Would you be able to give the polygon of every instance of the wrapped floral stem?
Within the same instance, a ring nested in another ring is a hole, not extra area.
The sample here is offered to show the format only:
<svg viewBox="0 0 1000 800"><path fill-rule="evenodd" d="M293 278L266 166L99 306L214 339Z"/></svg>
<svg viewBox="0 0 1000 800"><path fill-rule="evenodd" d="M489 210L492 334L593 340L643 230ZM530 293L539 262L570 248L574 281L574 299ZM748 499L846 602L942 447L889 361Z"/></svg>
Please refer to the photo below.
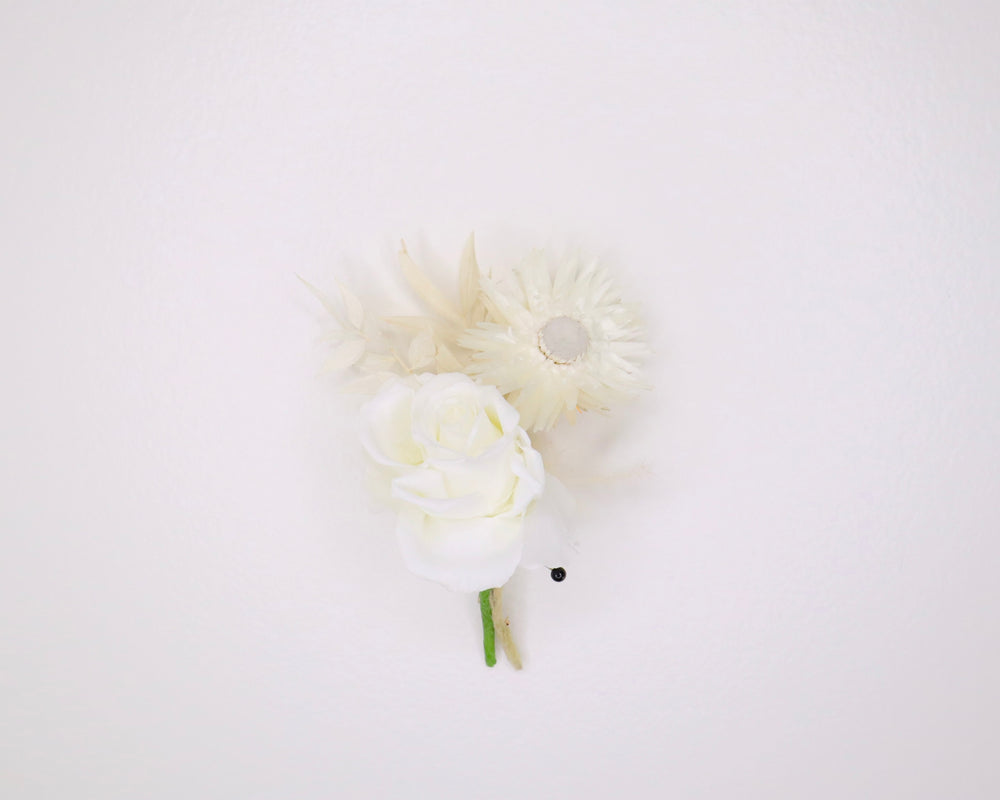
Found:
<svg viewBox="0 0 1000 800"><path fill-rule="evenodd" d="M483 630L483 642L485 662L488 667L492 667L496 664L495 641L495 626L493 618L491 602L491 590L484 590L479 593L479 602L481 614Z"/></svg>

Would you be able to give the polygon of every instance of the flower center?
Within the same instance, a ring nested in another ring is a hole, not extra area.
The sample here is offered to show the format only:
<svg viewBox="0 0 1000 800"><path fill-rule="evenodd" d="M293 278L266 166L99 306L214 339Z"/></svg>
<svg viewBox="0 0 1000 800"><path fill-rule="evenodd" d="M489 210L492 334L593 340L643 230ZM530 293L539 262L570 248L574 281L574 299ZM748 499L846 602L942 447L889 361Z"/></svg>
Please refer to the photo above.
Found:
<svg viewBox="0 0 1000 800"><path fill-rule="evenodd" d="M576 320L565 316L560 316L549 320L539 331L538 338L538 345L541 352L551 361L558 364L568 364L576 360L586 353L590 343L590 339L583 325Z"/></svg>

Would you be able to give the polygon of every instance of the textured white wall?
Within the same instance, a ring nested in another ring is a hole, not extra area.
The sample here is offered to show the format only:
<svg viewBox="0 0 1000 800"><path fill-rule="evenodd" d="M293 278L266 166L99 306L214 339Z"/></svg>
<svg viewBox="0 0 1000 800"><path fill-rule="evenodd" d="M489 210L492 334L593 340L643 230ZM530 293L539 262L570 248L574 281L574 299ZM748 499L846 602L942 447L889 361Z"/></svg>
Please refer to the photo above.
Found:
<svg viewBox="0 0 1000 800"><path fill-rule="evenodd" d="M1 259L0 794L6 797L411 797L994 798L1000 794L1000 589L1000 266L1000 56L997 6L973 3L688 3L413 4L321 3L5 3L0 14L0 225ZM648 461L650 476L589 491L580 552L561 586L536 572L517 576L509 600L528 664L524 673L482 667L474 601L413 578L398 562L388 520L363 500L350 404L317 378L319 313L292 273L329 287L339 276L373 297L393 284L392 248L401 234L442 274L475 228L484 262L499 264L549 237L604 255L645 307L658 356L650 369L657 390L614 420L586 420L576 456L608 471Z"/></svg>

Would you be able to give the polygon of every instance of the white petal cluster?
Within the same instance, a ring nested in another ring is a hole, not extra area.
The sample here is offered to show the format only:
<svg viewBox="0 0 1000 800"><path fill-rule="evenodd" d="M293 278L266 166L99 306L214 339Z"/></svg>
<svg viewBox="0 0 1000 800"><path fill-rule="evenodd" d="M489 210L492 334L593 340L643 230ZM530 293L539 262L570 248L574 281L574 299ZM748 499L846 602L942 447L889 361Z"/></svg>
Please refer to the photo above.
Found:
<svg viewBox="0 0 1000 800"><path fill-rule="evenodd" d="M562 417L572 421L578 411L603 410L632 397L645 386L639 376L639 362L647 353L634 309L621 301L607 272L596 264L567 260L552 268L544 253L536 252L514 272L514 280L503 284L486 278L481 283L488 319L462 335L458 342L471 353L466 371L484 383L495 385L520 412L522 424L528 431L549 429Z"/></svg>
<svg viewBox="0 0 1000 800"><path fill-rule="evenodd" d="M361 409L361 440L369 455L389 472L392 496L398 505L397 536L403 558L412 572L458 591L478 591L504 585L521 561L525 543L524 518L529 508L543 493L546 477L541 457L532 447L525 431L518 424L518 414L494 387L477 385L464 374L446 373L390 382Z"/></svg>

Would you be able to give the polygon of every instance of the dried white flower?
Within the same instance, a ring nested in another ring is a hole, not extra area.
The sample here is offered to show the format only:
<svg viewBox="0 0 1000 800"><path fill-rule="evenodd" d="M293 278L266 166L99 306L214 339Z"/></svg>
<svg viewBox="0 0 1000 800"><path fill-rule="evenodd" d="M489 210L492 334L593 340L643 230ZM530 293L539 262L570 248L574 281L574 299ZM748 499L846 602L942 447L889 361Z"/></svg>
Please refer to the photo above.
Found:
<svg viewBox="0 0 1000 800"><path fill-rule="evenodd" d="M634 309L621 301L607 272L594 262L583 264L574 259L563 260L553 272L546 254L535 251L514 273L514 281L504 284L482 277L480 287L487 318L459 337L459 344L473 352L465 371L486 384L495 385L519 411L523 428L530 431L550 429L562 416L572 421L577 411L608 409L612 404L632 397L645 386L639 376L639 361L648 354Z"/></svg>

